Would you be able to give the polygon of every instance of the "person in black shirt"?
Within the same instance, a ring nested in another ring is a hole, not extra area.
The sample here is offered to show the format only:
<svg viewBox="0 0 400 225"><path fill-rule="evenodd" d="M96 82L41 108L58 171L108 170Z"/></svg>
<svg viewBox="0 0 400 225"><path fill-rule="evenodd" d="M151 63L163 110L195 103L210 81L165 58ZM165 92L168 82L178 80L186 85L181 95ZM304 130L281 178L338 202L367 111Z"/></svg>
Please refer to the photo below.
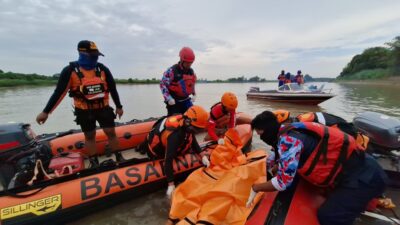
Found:
<svg viewBox="0 0 400 225"><path fill-rule="evenodd" d="M96 152L96 144L95 140L96 132L96 120L107 136L111 150L115 152L118 150L118 141L115 132L115 122L116 114L119 118L123 115L123 111L114 79L109 69L104 65L97 62L100 55L104 56L98 49L94 42L86 40L82 40L78 44L79 59L71 63L63 69L60 76L55 90L42 112L37 115L36 121L40 124L44 124L47 120L48 116L58 105L69 90L70 97L74 98L74 105L77 124L80 126L85 136L85 144L92 166L98 165L98 160L95 156ZM115 115L113 110L109 105L109 96L110 94L116 106ZM122 159L121 155L117 153L117 160Z"/></svg>

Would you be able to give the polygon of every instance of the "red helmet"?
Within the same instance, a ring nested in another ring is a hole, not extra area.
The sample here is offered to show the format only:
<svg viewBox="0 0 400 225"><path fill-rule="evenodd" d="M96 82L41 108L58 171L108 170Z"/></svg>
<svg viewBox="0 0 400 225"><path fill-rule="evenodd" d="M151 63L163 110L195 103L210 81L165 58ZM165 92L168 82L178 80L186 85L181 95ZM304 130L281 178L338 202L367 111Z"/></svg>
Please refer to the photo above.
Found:
<svg viewBox="0 0 400 225"><path fill-rule="evenodd" d="M195 55L192 49L188 47L184 47L180 50L179 54L180 60L183 62L194 62L195 58Z"/></svg>

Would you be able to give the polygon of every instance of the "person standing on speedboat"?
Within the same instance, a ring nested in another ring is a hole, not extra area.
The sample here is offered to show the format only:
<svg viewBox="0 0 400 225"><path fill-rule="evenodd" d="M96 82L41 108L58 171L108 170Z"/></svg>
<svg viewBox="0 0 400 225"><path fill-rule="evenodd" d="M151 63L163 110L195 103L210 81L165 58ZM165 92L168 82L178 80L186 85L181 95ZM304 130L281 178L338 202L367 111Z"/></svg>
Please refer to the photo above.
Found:
<svg viewBox="0 0 400 225"><path fill-rule="evenodd" d="M285 79L284 83L287 84L287 83L291 83L291 73L289 72L288 71L285 75Z"/></svg>
<svg viewBox="0 0 400 225"><path fill-rule="evenodd" d="M279 74L277 78L278 80L278 87L282 86L285 82L285 72L283 69L280 74Z"/></svg>
<svg viewBox="0 0 400 225"><path fill-rule="evenodd" d="M195 87L196 79L196 75L194 71L191 66L195 59L195 55L192 49L188 47L183 47L180 51L179 55L180 61L176 64L171 67L166 71L164 73L160 83L160 88L162 92L168 112L168 116L175 114L181 114L185 113L187 109L191 107L196 98Z"/></svg>
<svg viewBox="0 0 400 225"><path fill-rule="evenodd" d="M297 74L295 77L295 81L296 81L298 85L300 85L304 84L304 78L300 69L299 71L298 69Z"/></svg>

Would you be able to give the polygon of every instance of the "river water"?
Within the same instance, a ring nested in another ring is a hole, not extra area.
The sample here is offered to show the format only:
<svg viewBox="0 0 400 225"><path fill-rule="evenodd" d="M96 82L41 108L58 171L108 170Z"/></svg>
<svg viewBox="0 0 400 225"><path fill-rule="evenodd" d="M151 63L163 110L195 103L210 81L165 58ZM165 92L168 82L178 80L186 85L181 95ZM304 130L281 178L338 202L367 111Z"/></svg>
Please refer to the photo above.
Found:
<svg viewBox="0 0 400 225"><path fill-rule="evenodd" d="M274 83L225 83L223 84L200 84L196 85L197 99L196 103L208 109L219 100L224 91L230 91L237 94L239 101L238 111L245 112L254 116L264 110L287 109L295 115L305 112L314 111L328 112L342 117L350 121L356 114L367 110L381 113L400 118L400 86L365 84L346 84L328 83L324 87L332 90L337 96L316 106L290 104L269 102L264 100L247 100L246 93L251 86L258 86L262 89L274 89L278 85ZM66 97L49 118L45 125L40 126L36 124L35 117L44 107L55 87L17 87L15 88L0 88L0 124L11 122L20 122L31 123L34 130L39 134L66 130L79 127L73 122L72 103L71 99ZM116 225L151 224L164 224L168 216L169 204L164 195L165 189L158 192L138 198L130 200L97 213L93 213L68 224L73 225ZM128 121L134 118L139 119L162 116L166 111L158 85L154 84L147 85L118 85L118 90L124 109L124 115L120 122ZM255 135L253 141L253 148L266 147Z"/></svg>

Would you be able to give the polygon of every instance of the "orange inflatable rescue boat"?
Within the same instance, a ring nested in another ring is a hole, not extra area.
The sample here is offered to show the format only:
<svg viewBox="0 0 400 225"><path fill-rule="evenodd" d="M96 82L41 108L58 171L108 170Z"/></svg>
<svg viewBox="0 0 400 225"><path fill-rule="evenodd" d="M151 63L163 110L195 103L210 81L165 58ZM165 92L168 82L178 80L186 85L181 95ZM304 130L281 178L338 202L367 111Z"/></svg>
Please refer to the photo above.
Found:
<svg viewBox="0 0 400 225"><path fill-rule="evenodd" d="M124 155L132 154L134 157L121 162L117 162L111 159L103 160L98 167L88 169L84 162L85 150L83 142L84 138L82 133L78 131L70 131L61 133L42 135L33 138L33 133L27 124L0 125L0 181L3 190L0 191L0 224L55 224L54 220L59 224L124 200L159 190L167 185L163 171L163 160L152 161L142 156L134 150L145 138L155 121L154 119L149 121L134 121L127 123L119 124L116 128L117 135ZM202 166L201 162L195 154L189 153L174 160L175 179L184 179L190 172ZM249 146L252 136L250 125L239 125L237 128L240 139L245 145ZM102 132L98 131L96 138L98 155L107 154L107 140ZM206 142L200 145L204 151L209 151L215 146L215 142Z"/></svg>

